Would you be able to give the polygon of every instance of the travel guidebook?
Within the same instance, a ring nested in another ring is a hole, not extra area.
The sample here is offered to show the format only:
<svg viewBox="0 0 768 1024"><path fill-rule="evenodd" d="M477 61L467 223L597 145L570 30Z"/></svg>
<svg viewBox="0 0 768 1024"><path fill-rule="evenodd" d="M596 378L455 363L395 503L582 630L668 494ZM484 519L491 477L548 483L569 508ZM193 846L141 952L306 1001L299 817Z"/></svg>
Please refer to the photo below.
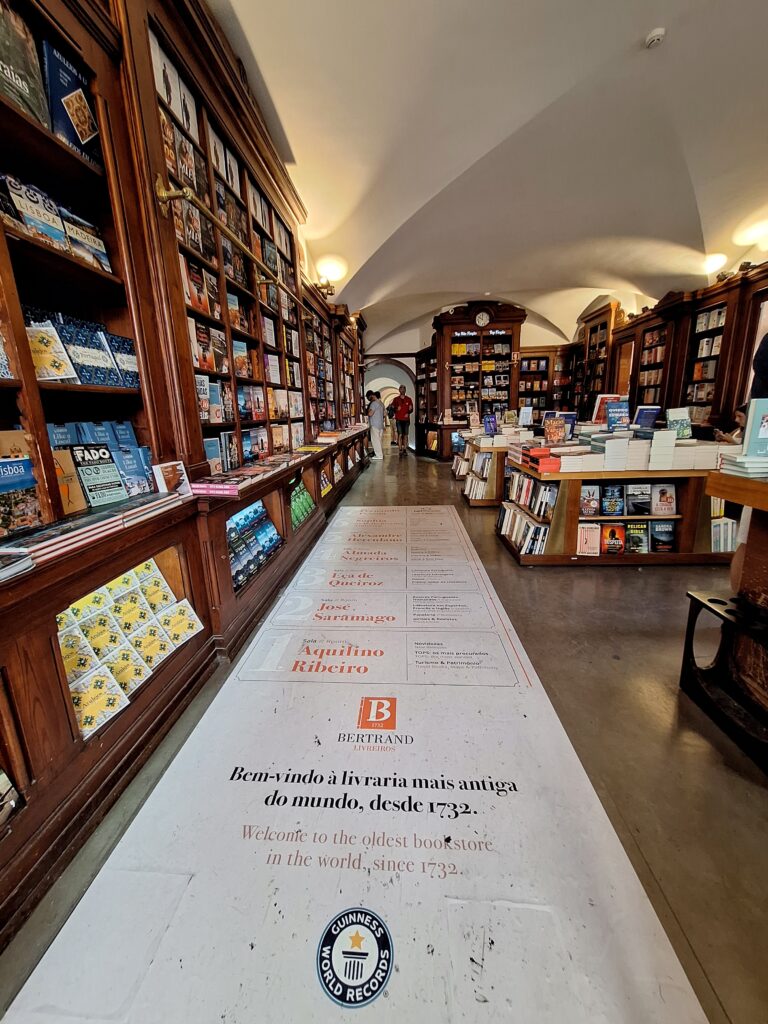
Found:
<svg viewBox="0 0 768 1024"><path fill-rule="evenodd" d="M128 495L121 478L113 454L108 447L101 445L73 445L71 449L74 464L87 500L90 506L96 508L126 499Z"/></svg>
<svg viewBox="0 0 768 1024"><path fill-rule="evenodd" d="M51 113L52 129L56 136L86 160L97 165L101 162L98 127L90 101L89 79L84 68L75 64L56 47L45 39L42 45L43 65Z"/></svg>

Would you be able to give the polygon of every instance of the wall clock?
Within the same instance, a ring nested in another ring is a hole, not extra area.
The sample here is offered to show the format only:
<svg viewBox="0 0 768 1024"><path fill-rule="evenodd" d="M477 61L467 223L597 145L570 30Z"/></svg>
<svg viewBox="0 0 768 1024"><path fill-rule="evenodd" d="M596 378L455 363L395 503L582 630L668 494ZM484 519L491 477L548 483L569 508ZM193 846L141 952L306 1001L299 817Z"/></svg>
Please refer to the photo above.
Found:
<svg viewBox="0 0 768 1024"><path fill-rule="evenodd" d="M476 324L480 327L484 327L488 325L490 321L490 317L488 313L483 310L476 315L475 320Z"/></svg>

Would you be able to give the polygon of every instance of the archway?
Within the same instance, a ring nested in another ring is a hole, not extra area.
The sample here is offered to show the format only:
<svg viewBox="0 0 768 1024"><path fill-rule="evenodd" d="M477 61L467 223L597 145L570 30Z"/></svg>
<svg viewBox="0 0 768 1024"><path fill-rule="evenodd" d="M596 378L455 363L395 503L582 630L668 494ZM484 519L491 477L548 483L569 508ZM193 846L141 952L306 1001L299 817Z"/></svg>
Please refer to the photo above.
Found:
<svg viewBox="0 0 768 1024"><path fill-rule="evenodd" d="M415 384L415 364L413 370L408 364L416 361L409 359L407 361L390 358L376 358L366 364L364 378L364 392L371 390L380 392L385 408L389 405L401 385L405 385L407 393L416 405ZM411 421L409 433L409 447L415 448L415 411ZM387 435L385 434L385 445L387 442Z"/></svg>

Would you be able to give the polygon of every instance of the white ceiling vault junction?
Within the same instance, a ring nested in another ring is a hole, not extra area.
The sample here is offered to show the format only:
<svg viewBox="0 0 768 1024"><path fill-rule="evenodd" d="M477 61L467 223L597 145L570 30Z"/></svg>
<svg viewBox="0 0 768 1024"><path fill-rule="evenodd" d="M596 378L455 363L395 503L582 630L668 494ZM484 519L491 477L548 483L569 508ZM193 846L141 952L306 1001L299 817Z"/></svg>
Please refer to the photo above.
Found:
<svg viewBox="0 0 768 1024"><path fill-rule="evenodd" d="M336 299L366 313L366 349L373 353L415 350L429 341L431 316L442 308L485 295L522 304L529 310L523 344L571 341L579 314L601 296L619 297L630 312L671 290L706 285L705 256L722 252L732 266L749 250L737 230L768 209L768 85L765 51L768 34L768 0L431 0L293 0L259 5L250 0L208 0L242 60L271 131L310 214L303 231L310 260L335 253L349 264ZM648 51L644 39L657 25L667 28L664 44Z"/></svg>

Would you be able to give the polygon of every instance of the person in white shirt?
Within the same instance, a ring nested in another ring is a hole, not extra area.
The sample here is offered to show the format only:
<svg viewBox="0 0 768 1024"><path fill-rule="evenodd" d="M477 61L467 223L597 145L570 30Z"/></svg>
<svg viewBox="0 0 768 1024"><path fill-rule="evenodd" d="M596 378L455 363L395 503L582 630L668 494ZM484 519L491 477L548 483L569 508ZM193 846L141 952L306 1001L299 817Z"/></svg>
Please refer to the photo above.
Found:
<svg viewBox="0 0 768 1024"><path fill-rule="evenodd" d="M378 461L383 460L383 455L382 438L385 426L385 410L383 404L376 396L373 391L369 390L366 394L366 398L369 403L367 411L368 416L371 439L374 451L374 455L372 461Z"/></svg>

